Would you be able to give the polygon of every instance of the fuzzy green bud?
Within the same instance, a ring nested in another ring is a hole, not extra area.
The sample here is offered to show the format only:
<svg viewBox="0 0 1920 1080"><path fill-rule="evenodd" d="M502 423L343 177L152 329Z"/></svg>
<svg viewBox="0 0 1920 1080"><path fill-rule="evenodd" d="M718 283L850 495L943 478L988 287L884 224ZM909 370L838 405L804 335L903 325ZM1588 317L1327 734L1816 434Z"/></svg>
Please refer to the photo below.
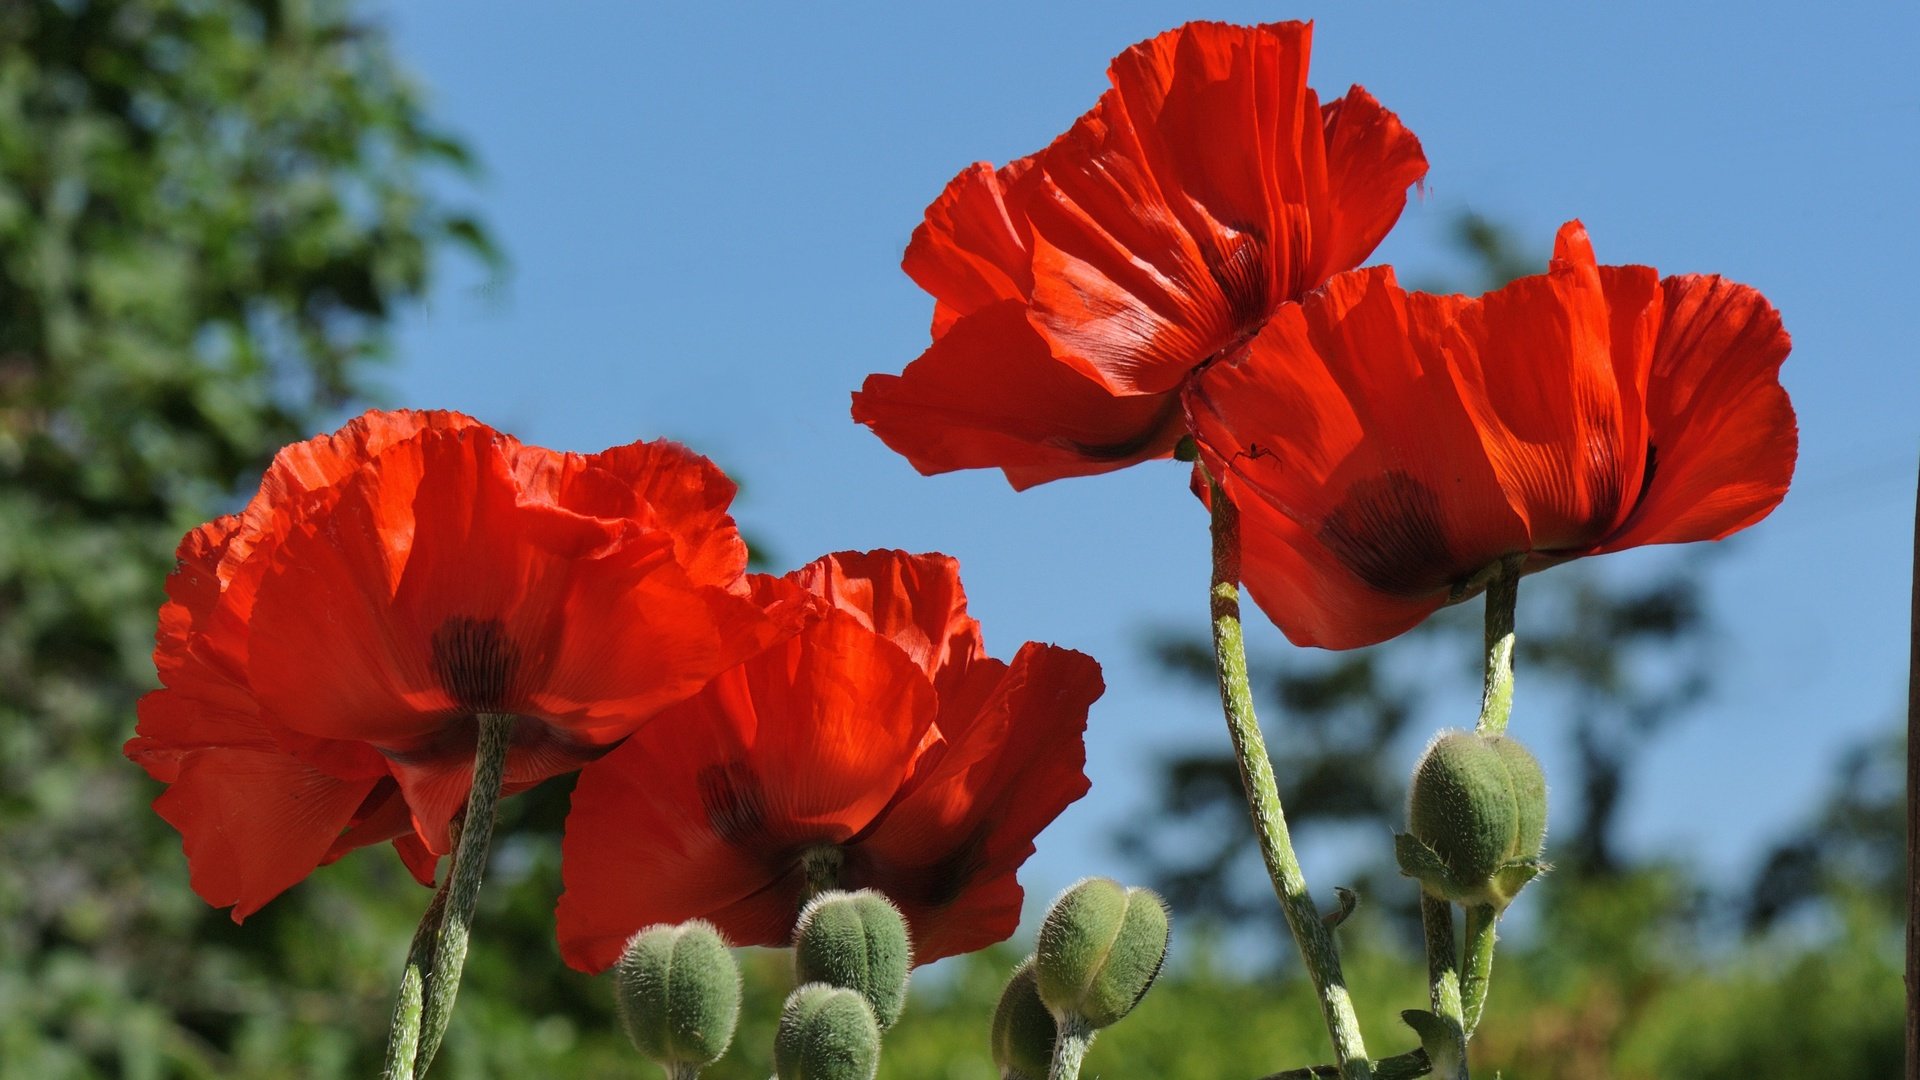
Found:
<svg viewBox="0 0 1920 1080"><path fill-rule="evenodd" d="M1040 996L1032 957L1028 957L1014 971L999 1000L992 1022L991 1045L993 1059L1001 1071L1002 1080L1045 1080L1051 1070L1058 1028L1054 1017Z"/></svg>
<svg viewBox="0 0 1920 1080"><path fill-rule="evenodd" d="M642 930L629 939L615 968L616 1004L620 1022L638 1051L670 1070L677 1065L706 1066L723 1056L735 1032L741 1000L741 975L727 944L711 923L697 920L677 925L656 925Z"/></svg>
<svg viewBox="0 0 1920 1080"><path fill-rule="evenodd" d="M869 889L851 893L836 891L819 894L802 909L796 931L794 957L796 983L820 982L856 991L866 998L882 1030L891 1027L904 1008L912 958L908 930L900 911L882 895Z"/></svg>
<svg viewBox="0 0 1920 1080"><path fill-rule="evenodd" d="M880 1029L865 998L853 990L814 983L799 987L787 999L776 1034L774 1059L776 1080L872 1080L877 1074L880 1050Z"/></svg>
<svg viewBox="0 0 1920 1080"><path fill-rule="evenodd" d="M1532 753L1513 737L1501 734L1486 737L1485 741L1493 747L1507 765L1517 805L1516 836L1513 857L1518 859L1537 858L1543 853L1547 827L1547 787L1542 767Z"/></svg>
<svg viewBox="0 0 1920 1080"><path fill-rule="evenodd" d="M1408 831L1395 839L1402 871L1420 880L1425 891L1434 897L1469 905L1488 904L1503 910L1522 886L1545 869L1539 860L1546 831L1546 783L1535 757L1510 736L1451 731L1437 735L1415 767L1409 794Z"/></svg>
<svg viewBox="0 0 1920 1080"><path fill-rule="evenodd" d="M1124 887L1108 878L1089 878L1068 889L1053 903L1039 931L1034 968L1040 996L1057 1017L1077 1016L1093 1029L1108 1027L1131 1011L1154 982L1165 959L1170 937L1170 920L1163 900L1149 889Z"/></svg>

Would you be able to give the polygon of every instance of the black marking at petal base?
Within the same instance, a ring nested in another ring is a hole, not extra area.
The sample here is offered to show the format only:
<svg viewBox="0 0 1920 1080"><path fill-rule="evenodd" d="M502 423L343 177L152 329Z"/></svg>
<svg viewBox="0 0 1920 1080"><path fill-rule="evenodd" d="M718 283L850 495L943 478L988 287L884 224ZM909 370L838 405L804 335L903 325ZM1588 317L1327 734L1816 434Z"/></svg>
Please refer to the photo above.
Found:
<svg viewBox="0 0 1920 1080"><path fill-rule="evenodd" d="M743 764L729 763L702 768L696 780L703 808L714 833L727 842L741 847L752 846L755 841L764 841L767 821L764 790L752 772Z"/></svg>
<svg viewBox="0 0 1920 1080"><path fill-rule="evenodd" d="M985 849L990 826L984 821L952 849L932 863L913 868L893 868L885 873L883 881L861 882L906 901L940 909L957 900L985 867Z"/></svg>
<svg viewBox="0 0 1920 1080"><path fill-rule="evenodd" d="M496 712L506 707L520 662L519 651L498 620L457 616L448 619L434 632L431 642L431 663L433 674L443 688L461 709L469 713Z"/></svg>
<svg viewBox="0 0 1920 1080"><path fill-rule="evenodd" d="M1442 522L1439 497L1430 487L1403 471L1393 470L1354 484L1345 501L1324 519L1317 536L1350 571L1375 590L1395 596L1425 596L1448 586L1462 574L1459 558L1451 551Z"/></svg>

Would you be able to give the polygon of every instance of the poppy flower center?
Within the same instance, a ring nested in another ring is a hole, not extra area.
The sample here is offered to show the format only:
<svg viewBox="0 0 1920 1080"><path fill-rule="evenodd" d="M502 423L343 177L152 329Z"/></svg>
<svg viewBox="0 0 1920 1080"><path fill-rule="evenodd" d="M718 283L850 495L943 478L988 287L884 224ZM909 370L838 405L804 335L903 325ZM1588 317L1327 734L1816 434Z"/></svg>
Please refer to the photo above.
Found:
<svg viewBox="0 0 1920 1080"><path fill-rule="evenodd" d="M519 649L508 636L499 620L458 616L447 619L435 632L431 641L431 664L433 673L443 689L463 711L469 713L500 712L506 704L520 664Z"/></svg>

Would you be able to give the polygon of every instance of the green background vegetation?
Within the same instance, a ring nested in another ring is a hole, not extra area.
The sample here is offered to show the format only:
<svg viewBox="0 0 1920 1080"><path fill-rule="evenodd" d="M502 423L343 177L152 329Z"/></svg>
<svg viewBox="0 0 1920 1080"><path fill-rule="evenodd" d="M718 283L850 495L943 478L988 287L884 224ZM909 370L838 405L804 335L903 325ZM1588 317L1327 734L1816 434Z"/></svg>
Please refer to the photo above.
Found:
<svg viewBox="0 0 1920 1080"><path fill-rule="evenodd" d="M377 32L332 0L20 0L0 6L0 968L0 1075L11 1077L351 1077L374 1073L405 942L427 897L384 849L349 856L238 927L190 894L176 835L146 808L159 789L119 756L139 694L153 685L150 637L172 546L187 528L232 505L274 450L363 400L395 310L422 296L436 258L453 249L494 259L481 225L434 193L468 163L459 142L433 125ZM1613 819L1643 740L1708 694L1714 626L1683 560L1667 578L1630 584L1559 570L1527 602L1561 613L1522 647L1521 670L1567 713L1581 749L1572 822L1555 823L1548 854L1560 868L1520 902L1474 1053L1478 1069L1527 1078L1894 1076L1900 1064L1901 741L1863 746L1750 882L1706 881L1679 862L1636 863L1618 850ZM1139 1010L1095 1044L1090 1076L1246 1078L1323 1059L1326 1044L1307 988L1274 944L1282 930L1251 853L1225 754L1169 760L1156 807L1120 839L1143 877L1176 906L1175 965ZM607 983L563 968L551 939L564 780L508 802L461 1002L436 1076L654 1076L614 1031ZM1382 859L1405 784L1373 752L1407 728L1422 690L1394 660L1431 648L1470 658L1479 628L1457 611L1384 651L1289 656L1260 672L1279 772L1302 838L1353 836ZM987 1018L1024 941L948 964L920 985L889 1040L883 1077L987 1077ZM1341 932L1370 1044L1382 1055L1413 1045L1396 1012L1425 1002L1409 918L1413 889L1380 860L1351 867L1365 904ZM715 1078L765 1077L772 1024L789 979L781 953L752 952L742 1038ZM1461 222L1462 287L1482 287L1531 268L1487 221ZM1204 677L1204 645L1184 629L1153 644L1169 679Z"/></svg>

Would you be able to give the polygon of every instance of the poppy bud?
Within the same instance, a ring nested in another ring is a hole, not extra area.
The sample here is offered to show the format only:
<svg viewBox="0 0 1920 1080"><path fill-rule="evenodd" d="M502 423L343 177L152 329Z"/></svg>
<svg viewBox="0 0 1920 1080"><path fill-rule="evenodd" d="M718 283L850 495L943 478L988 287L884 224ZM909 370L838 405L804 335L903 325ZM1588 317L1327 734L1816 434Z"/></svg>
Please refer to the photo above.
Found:
<svg viewBox="0 0 1920 1080"><path fill-rule="evenodd" d="M851 893L836 891L819 894L802 909L797 928L794 949L796 983L817 982L853 990L866 999L883 1031L896 1021L904 1007L912 952L907 927L898 909L882 895L869 889Z"/></svg>
<svg viewBox="0 0 1920 1080"><path fill-rule="evenodd" d="M1435 737L1415 768L1409 794L1409 832L1396 836L1396 851L1403 873L1418 879L1428 895L1468 905L1487 904L1503 910L1522 886L1546 869L1540 860L1546 825L1546 785L1540 766L1531 753L1509 736L1450 730Z"/></svg>
<svg viewBox="0 0 1920 1080"><path fill-rule="evenodd" d="M880 1048L880 1030L866 999L853 990L814 983L798 987L786 1000L776 1035L774 1059L776 1080L871 1080L877 1074Z"/></svg>
<svg viewBox="0 0 1920 1080"><path fill-rule="evenodd" d="M991 1044L993 1059L1001 1071L1002 1080L1045 1080L1051 1070L1058 1028L1052 1014L1040 997L1034 969L1034 957L1028 957L1015 970L999 1000L992 1023Z"/></svg>
<svg viewBox="0 0 1920 1080"><path fill-rule="evenodd" d="M1163 900L1149 889L1124 887L1107 878L1089 878L1068 889L1054 902L1040 928L1034 967L1039 994L1058 1018L1078 1017L1095 1030L1112 1024L1130 1012L1149 989L1164 962L1170 936L1169 916Z"/></svg>
<svg viewBox="0 0 1920 1080"><path fill-rule="evenodd" d="M724 1055L736 1028L741 998L741 975L725 941L709 922L697 920L677 925L655 925L631 936L615 968L617 1011L622 1025L639 1052L674 1073L674 1066L706 1066Z"/></svg>

